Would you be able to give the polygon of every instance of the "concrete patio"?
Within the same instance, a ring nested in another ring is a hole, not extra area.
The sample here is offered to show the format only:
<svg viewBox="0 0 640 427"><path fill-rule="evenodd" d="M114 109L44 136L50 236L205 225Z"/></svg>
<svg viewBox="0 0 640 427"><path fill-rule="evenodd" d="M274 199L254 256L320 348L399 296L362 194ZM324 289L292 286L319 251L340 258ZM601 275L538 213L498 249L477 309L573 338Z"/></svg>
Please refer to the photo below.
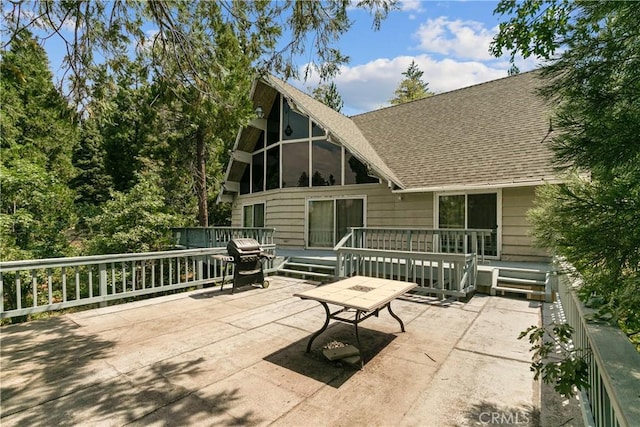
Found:
<svg viewBox="0 0 640 427"><path fill-rule="evenodd" d="M521 330L540 323L544 304L525 300L477 295L466 303L407 295L391 304L405 324L406 332L401 334L398 323L385 311L360 325L361 348L366 360L364 368L328 361L322 353L322 346L333 340L355 344L353 326L334 322L315 342L311 354L304 353L309 336L323 325L324 311L317 302L297 299L291 295L316 285L287 277L271 277L269 289L245 287L232 295L228 289L211 288L59 316L51 319L1 327L1 426L78 425L148 425L399 426L553 425L582 426L575 402L559 400L533 380L528 341L516 339Z"/></svg>

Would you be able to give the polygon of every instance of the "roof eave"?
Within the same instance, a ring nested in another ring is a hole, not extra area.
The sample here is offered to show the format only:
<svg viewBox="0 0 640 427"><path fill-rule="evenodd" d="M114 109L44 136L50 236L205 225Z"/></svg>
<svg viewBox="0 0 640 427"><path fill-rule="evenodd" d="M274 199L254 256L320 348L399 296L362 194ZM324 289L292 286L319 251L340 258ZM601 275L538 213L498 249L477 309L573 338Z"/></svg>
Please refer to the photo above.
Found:
<svg viewBox="0 0 640 427"><path fill-rule="evenodd" d="M561 178L550 176L552 177L544 177L537 179L507 181L499 182L477 183L461 184L434 186L416 187L394 190L391 192L404 194L411 193L445 192L462 191L470 191L490 189L508 188L521 187L538 186L546 184L560 184L564 182Z"/></svg>

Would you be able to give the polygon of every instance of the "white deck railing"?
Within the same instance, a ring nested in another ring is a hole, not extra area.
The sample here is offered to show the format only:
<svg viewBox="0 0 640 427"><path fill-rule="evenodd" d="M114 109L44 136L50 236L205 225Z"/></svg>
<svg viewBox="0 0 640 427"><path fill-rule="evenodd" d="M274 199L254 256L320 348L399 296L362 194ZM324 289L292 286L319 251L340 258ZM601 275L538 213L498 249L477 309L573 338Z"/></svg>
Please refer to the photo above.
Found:
<svg viewBox="0 0 640 427"><path fill-rule="evenodd" d="M274 243L274 237L275 229L271 228L253 227L226 227L215 226L211 227L185 227L172 229L176 244L180 247L185 248L202 248L225 247L230 240L237 238L252 238L258 241L262 245L269 245Z"/></svg>
<svg viewBox="0 0 640 427"><path fill-rule="evenodd" d="M477 264L477 251L482 252L485 236L490 234L492 230L449 230L415 229L353 228L333 249L337 254L337 272L340 277L348 277L356 274L374 277L382 277L418 283L418 291L446 296L464 297L476 290Z"/></svg>
<svg viewBox="0 0 640 427"><path fill-rule="evenodd" d="M211 255L227 254L226 248L207 248L133 254L124 254L0 262L0 319L93 304L106 305L108 301L118 300L190 287L197 287L223 280L224 275L233 274L233 264L228 265L227 271L223 271L223 264ZM262 245L263 250L271 254L275 253L275 245ZM267 261L265 271L273 269L272 261Z"/></svg>
<svg viewBox="0 0 640 427"><path fill-rule="evenodd" d="M352 228L352 247L387 250L396 250L416 252L451 253L459 254L476 253L481 261L484 261L485 255L496 255L494 248L490 252L486 250L495 246L493 230L487 229L415 229L393 228Z"/></svg>
<svg viewBox="0 0 640 427"><path fill-rule="evenodd" d="M589 365L589 388L582 394L586 395L592 420L586 420L598 427L618 427L637 426L640 421L640 356L626 336L618 327L602 323L596 323L589 320L593 318L594 310L585 307L574 291L571 278L567 275L560 275L558 282L558 293L566 320L574 330L572 337L574 348L591 349L591 356L588 361Z"/></svg>

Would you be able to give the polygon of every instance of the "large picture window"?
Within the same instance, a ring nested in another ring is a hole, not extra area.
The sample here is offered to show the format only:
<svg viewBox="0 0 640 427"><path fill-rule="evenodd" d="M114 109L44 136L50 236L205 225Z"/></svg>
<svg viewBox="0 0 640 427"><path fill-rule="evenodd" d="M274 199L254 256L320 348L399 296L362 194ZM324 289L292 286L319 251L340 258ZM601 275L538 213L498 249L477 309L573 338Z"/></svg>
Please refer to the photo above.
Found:
<svg viewBox="0 0 640 427"><path fill-rule="evenodd" d="M342 181L341 176L341 148L327 141L314 141L312 144L312 175L311 182L312 186L324 186L341 185Z"/></svg>
<svg viewBox="0 0 640 427"><path fill-rule="evenodd" d="M251 157L251 163L242 176L240 187L240 194L256 193L272 189L296 187L318 187L340 185L351 185L373 183L379 183L379 179L370 175L366 165L343 147L328 140L328 134L318 123L290 108L289 103L279 95L270 109L266 122L266 132L260 132Z"/></svg>
<svg viewBox="0 0 640 427"><path fill-rule="evenodd" d="M309 146L307 142L294 143L284 144L282 148L282 187L309 187L309 177L308 173L309 163Z"/></svg>

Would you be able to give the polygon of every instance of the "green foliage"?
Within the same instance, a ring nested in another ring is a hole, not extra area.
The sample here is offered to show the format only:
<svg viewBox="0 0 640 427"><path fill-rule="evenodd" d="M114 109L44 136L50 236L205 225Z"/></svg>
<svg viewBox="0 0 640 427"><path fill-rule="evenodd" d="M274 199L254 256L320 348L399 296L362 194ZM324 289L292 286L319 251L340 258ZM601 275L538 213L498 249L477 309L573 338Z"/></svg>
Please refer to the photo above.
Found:
<svg viewBox="0 0 640 427"><path fill-rule="evenodd" d="M525 59L533 55L545 59L551 59L560 46L565 42L565 36L571 29L570 18L574 8L579 2L567 0L525 0L521 1L511 0L501 0L494 11L494 14L506 15L508 20L499 24L499 30L490 47L491 54L496 57L501 57L504 50L509 50L511 63L513 64L512 73L517 73L517 67L515 67L515 57L519 52Z"/></svg>
<svg viewBox="0 0 640 427"><path fill-rule="evenodd" d="M0 200L0 236L2 241L1 256L3 260L61 256L71 253L66 234L75 224L75 213L73 207L74 193L68 188L68 181L76 174L71 162L71 149L77 140L72 111L54 87L45 52L26 31L14 40L9 50L4 52L0 66L2 72L0 82L0 102L3 107L0 124L2 154L0 168L0 179L2 183L2 196Z"/></svg>
<svg viewBox="0 0 640 427"><path fill-rule="evenodd" d="M82 214L80 227L85 227L83 217L91 217L96 214L99 205L107 201L113 188L111 177L105 170L104 161L105 157L104 140L97 126L96 120L90 119L83 121L80 133L80 139L73 155L73 163L79 172L70 184L77 194L75 202L78 209Z"/></svg>
<svg viewBox="0 0 640 427"><path fill-rule="evenodd" d="M579 390L583 390L589 387L588 380L588 370L591 353L589 349L574 348L571 341L573 330L571 326L565 323L561 324L554 323L545 328L533 325L520 333L518 339L528 338L533 354L533 362L530 369L535 373L534 380L541 379L548 384L553 384L555 390L563 396L570 397L575 395L574 386Z"/></svg>
<svg viewBox="0 0 640 427"><path fill-rule="evenodd" d="M148 63L151 67L170 61L176 65L170 77L179 77L196 85L206 92L206 75L211 74L221 76L227 71L215 61L217 48L208 42L220 24L228 25L242 46L244 55L253 58L252 68L264 72L272 72L289 77L299 73L297 62L301 56L305 64L304 71L305 77L314 69L324 78L336 73L339 66L349 59L336 47L341 37L353 24L347 13L352 2L341 0L308 1L302 0L275 2L265 0L224 2L208 1L137 1L115 2L108 0L90 0L52 2L51 1L14 2L2 12L5 22L1 34L6 47L21 31L37 26L44 39L57 35L66 46L65 62L70 75L71 93L77 104L89 102L91 67L101 61L116 65L130 54L130 47L135 45L137 53L152 48L155 52ZM369 11L373 16L374 29L379 28L381 22L396 5L396 0L360 0L354 6ZM62 31L69 22L79 23L71 38ZM143 28L149 23L159 31L150 36ZM200 62L208 63L210 71L204 75L198 67ZM159 74L169 75L162 67L156 69Z"/></svg>
<svg viewBox="0 0 640 427"><path fill-rule="evenodd" d="M423 72L418 67L414 60L412 62L406 71L402 73L405 77L400 83L399 86L394 93L395 97L390 100L390 104L395 105L432 96L434 94L428 90L428 83L422 81Z"/></svg>
<svg viewBox="0 0 640 427"><path fill-rule="evenodd" d="M536 206L530 213L537 241L565 259L576 268L583 281L579 293L583 301L597 309L597 317L619 324L628 335L637 337L640 330L640 197L640 147L638 140L640 130L640 10L634 2L535 0L518 2L504 0L500 2L496 12L512 14L509 21L503 25L492 47L494 54L501 53L503 48L511 50L512 60L518 51L524 56L536 55L551 60L543 69L545 85L541 93L556 106L550 143L558 170L564 171L570 176L563 185L547 186L537 191ZM568 356L563 367L536 365L565 382L580 385L583 366ZM555 57L561 46L563 50Z"/></svg>
<svg viewBox="0 0 640 427"><path fill-rule="evenodd" d="M344 104L343 100L334 82L327 84L321 84L314 88L312 92L313 97L317 100L323 103L334 110L340 112Z"/></svg>
<svg viewBox="0 0 640 427"><path fill-rule="evenodd" d="M615 178L608 182L588 180L575 176L563 185L548 185L537 190L536 207L530 211L529 216L534 225L534 235L539 242L566 258L582 275L583 283L580 293L585 300L597 295L599 316L616 322L623 320L625 325L632 330L640 331L640 254L638 250L640 239L640 171L636 168L631 168L624 174L619 172Z"/></svg>
<svg viewBox="0 0 640 427"><path fill-rule="evenodd" d="M67 239L66 232L74 226L75 216L73 205L74 194L65 183L60 182L56 177L40 166L26 159L12 161L11 166L0 165L0 178L2 182L2 192L0 217L3 260L56 257L69 254L70 250Z"/></svg>
<svg viewBox="0 0 640 427"><path fill-rule="evenodd" d="M164 192L160 184L160 177L155 171L147 171L137 176L137 182L128 193L114 192L111 199L102 206L102 212L89 220L89 225L92 229L92 238L89 243L89 254L126 253L165 250L171 245L171 235L170 228L181 224L182 220L174 215L167 213L168 210L164 202Z"/></svg>

